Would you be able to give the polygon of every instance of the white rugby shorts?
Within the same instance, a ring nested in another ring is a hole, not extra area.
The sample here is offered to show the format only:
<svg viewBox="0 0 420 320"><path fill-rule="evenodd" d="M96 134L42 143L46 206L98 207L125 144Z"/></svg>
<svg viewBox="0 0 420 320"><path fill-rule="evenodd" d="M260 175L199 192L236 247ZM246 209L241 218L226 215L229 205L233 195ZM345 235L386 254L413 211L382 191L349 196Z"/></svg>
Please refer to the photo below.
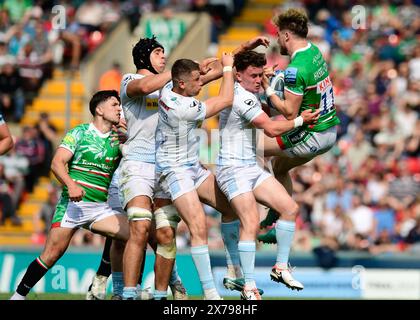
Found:
<svg viewBox="0 0 420 320"><path fill-rule="evenodd" d="M226 166L217 166L216 173L216 180L219 187L224 194L225 194L229 201L239 195L247 192L251 192L263 182L263 181L272 176L268 171L256 164L254 165Z"/></svg>
<svg viewBox="0 0 420 320"><path fill-rule="evenodd" d="M121 214L120 212L112 210L108 203L104 202L74 202L62 197L57 205L52 222L52 228L57 227L62 227L74 229L75 228L85 228L90 229L93 224L110 216Z"/></svg>
<svg viewBox="0 0 420 320"><path fill-rule="evenodd" d="M157 172L157 180L159 183L161 188L164 193L170 194L172 201L173 201L182 195L196 189L211 175L211 171L210 171L204 167L199 163L191 166L181 166L168 169L165 169L161 172Z"/></svg>

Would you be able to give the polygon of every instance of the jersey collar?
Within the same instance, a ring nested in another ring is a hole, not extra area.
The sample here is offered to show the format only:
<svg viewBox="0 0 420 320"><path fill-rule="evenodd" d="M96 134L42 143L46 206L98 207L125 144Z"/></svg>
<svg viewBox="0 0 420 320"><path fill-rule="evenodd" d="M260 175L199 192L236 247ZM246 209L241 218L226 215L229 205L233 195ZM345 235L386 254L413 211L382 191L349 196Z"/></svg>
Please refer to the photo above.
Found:
<svg viewBox="0 0 420 320"><path fill-rule="evenodd" d="M89 125L89 129L95 131L98 136L102 138L108 138L110 135L111 131L107 132L108 133L103 133L97 129L93 123L91 122Z"/></svg>
<svg viewBox="0 0 420 320"><path fill-rule="evenodd" d="M311 43L309 42L308 41L308 45L295 51L292 55L291 58L291 60L293 60L296 54L300 52L302 52L310 48L311 47Z"/></svg>

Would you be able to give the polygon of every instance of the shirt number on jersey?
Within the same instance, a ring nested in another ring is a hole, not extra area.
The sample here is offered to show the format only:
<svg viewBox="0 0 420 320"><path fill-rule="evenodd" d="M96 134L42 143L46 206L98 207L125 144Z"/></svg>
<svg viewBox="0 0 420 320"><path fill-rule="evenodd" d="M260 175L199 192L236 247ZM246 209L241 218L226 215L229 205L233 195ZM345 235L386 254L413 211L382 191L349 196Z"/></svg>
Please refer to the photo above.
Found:
<svg viewBox="0 0 420 320"><path fill-rule="evenodd" d="M329 77L327 77L327 78L317 84L317 93L321 95L321 98L319 107L321 108L321 112L320 114L321 116L330 112L333 111L334 107L334 100L333 89L331 81Z"/></svg>

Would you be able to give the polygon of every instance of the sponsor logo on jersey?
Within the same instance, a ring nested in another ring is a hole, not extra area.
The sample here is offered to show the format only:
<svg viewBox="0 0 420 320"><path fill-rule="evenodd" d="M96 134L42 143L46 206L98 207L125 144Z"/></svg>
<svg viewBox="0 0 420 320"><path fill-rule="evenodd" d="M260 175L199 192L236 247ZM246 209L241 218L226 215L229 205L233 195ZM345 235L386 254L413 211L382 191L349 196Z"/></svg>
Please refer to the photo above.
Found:
<svg viewBox="0 0 420 320"><path fill-rule="evenodd" d="M284 78L285 82L285 83L290 84L296 84L298 69L294 67L290 67L285 70Z"/></svg>
<svg viewBox="0 0 420 320"><path fill-rule="evenodd" d="M158 108L158 99L156 98L146 98L146 110L157 110Z"/></svg>
<svg viewBox="0 0 420 320"><path fill-rule="evenodd" d="M318 87L321 93L325 92L326 88L331 85L331 81L329 77L329 76L323 80L322 81L318 83Z"/></svg>
<svg viewBox="0 0 420 320"><path fill-rule="evenodd" d="M306 131L300 128L296 131L292 133L289 135L289 139L291 143L295 144L303 140L307 133Z"/></svg>
<svg viewBox="0 0 420 320"><path fill-rule="evenodd" d="M167 112L170 108L162 101L164 100L160 100L159 102L162 108L164 108Z"/></svg>

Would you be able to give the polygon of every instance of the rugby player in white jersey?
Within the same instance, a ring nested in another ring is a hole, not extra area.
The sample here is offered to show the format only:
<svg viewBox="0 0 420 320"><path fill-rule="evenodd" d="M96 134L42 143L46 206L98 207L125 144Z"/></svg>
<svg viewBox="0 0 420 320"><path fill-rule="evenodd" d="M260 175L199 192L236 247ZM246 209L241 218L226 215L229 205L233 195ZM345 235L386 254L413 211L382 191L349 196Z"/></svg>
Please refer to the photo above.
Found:
<svg viewBox="0 0 420 320"><path fill-rule="evenodd" d="M176 227L180 219L175 208L171 203L170 196L156 189L155 176L155 133L158 120L158 103L159 91L171 78L171 71L164 71L166 63L163 46L153 37L140 39L132 50L133 60L138 73L124 75L121 84L121 95L122 105L127 124L128 139L122 148L123 158L121 163L119 185L122 196L122 206L127 211L130 227L130 236L124 252L124 282L123 299L132 299L136 298L136 285L139 278L140 266L144 258L144 252L151 228L152 212L156 223L156 233L157 245L155 265L155 299L165 299L168 285L176 254L176 247L174 239ZM202 62L202 68L207 70L207 64L216 59L207 59ZM208 73L206 82L212 80L212 73Z"/></svg>
<svg viewBox="0 0 420 320"><path fill-rule="evenodd" d="M106 297L106 290L108 277L111 273L111 268L110 257L111 245L118 246L125 245L117 241L107 237L105 242L100 264L87 293L86 300L104 300ZM118 167L113 176L108 191L108 203L112 210L125 214L120 198L119 185L118 186L120 166ZM172 272L169 284L174 300L188 300L188 295L177 272L176 261ZM111 300L122 300L123 286L122 272L112 272L113 292ZM141 288L145 259L143 259L140 270L137 288L137 299L142 300L149 300L153 299L153 294L150 290ZM115 129L118 136L114 138L120 141L120 149L127 139L126 128L126 122L122 111L119 125ZM155 237L153 233L149 235L148 243L156 253L157 245Z"/></svg>
<svg viewBox="0 0 420 320"><path fill-rule="evenodd" d="M175 62L172 68L172 82L163 88L159 102L159 121L156 133L156 170L160 185L164 192L168 192L180 215L187 225L191 236L191 254L199 276L205 299L210 300L217 300L221 299L215 287L211 269L207 241L207 235L205 214L200 201L218 209L221 203L225 202L225 209L219 210L222 214L232 214L231 219L235 219L233 215L225 198L218 188L212 173L200 164L198 152L199 139L194 131L201 123L205 119L214 115L232 104L233 94L232 55L224 53L222 57L223 71L223 78L219 95L202 102L194 98L201 90L203 83L199 65L190 59L180 59Z"/></svg>
<svg viewBox="0 0 420 320"><path fill-rule="evenodd" d="M257 207L257 202L273 208L285 216L296 212L298 207L294 200L290 197L284 188L262 165L257 163L257 147L258 135L257 128L262 129L269 137L277 136L286 132L304 123L314 123L319 117L319 112L311 113L308 109L298 120L280 121L272 121L262 109L261 104L257 95L261 91L264 67L267 61L264 54L249 50L245 50L234 55L235 78L234 97L233 106L222 111L219 120L219 127L221 131L221 139L220 150L217 162L217 170L216 177L218 185L227 197L241 222L238 248L240 261L245 280L245 285L240 297L247 300L260 300L261 298L255 283L254 274L256 239L259 227L259 213ZM302 285L288 274L283 274L283 280L287 286L297 289L303 289ZM282 253L278 253L278 258Z"/></svg>

